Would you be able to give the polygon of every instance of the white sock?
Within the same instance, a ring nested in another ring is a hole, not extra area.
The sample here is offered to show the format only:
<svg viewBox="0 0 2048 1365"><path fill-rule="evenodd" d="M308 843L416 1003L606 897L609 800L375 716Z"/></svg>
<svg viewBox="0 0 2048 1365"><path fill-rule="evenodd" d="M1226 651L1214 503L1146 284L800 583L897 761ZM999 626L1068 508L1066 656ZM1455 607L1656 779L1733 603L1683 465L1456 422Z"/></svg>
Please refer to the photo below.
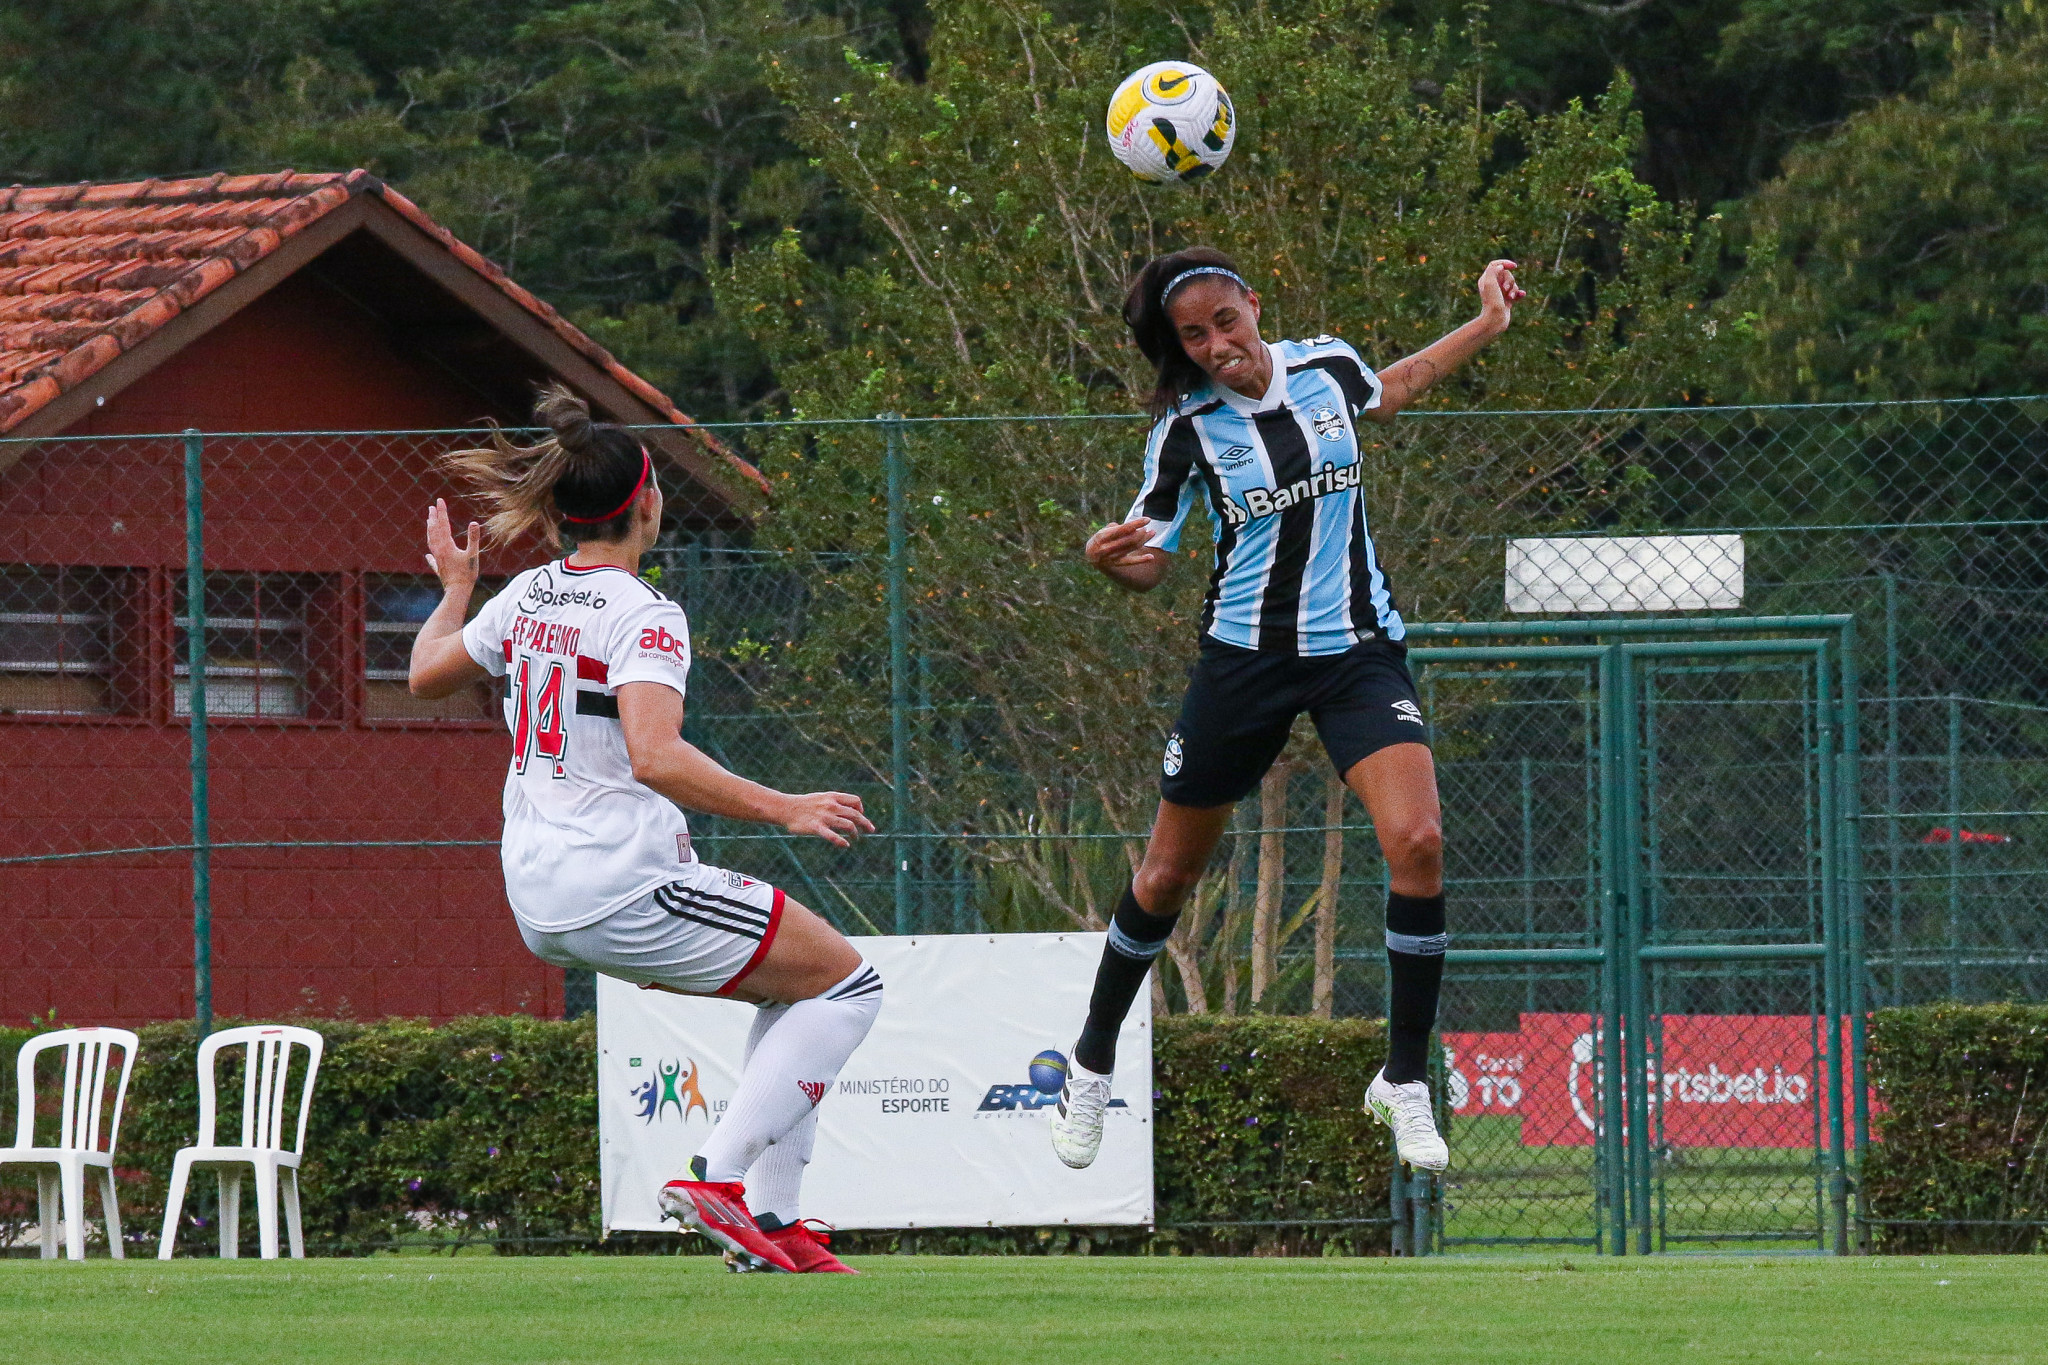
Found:
<svg viewBox="0 0 2048 1365"><path fill-rule="evenodd" d="M754 1021L759 1031L728 1109L696 1155L703 1162L703 1179L715 1182L740 1181L771 1145L813 1114L853 1051L866 1036L882 1004L883 982L864 961L849 976L819 996L783 1007L775 1018Z"/></svg>
<svg viewBox="0 0 2048 1365"><path fill-rule="evenodd" d="M747 1203L757 1219L771 1219L783 1227L798 1222L802 1179L814 1146L817 1130L817 1109L767 1148L746 1175ZM744 1056L749 1063L760 1041L791 1007L785 1003L759 1006L747 1040Z"/></svg>
<svg viewBox="0 0 2048 1365"><path fill-rule="evenodd" d="M757 1219L773 1218L780 1226L787 1226L799 1222L801 1186L814 1147L818 1129L818 1111L814 1109L790 1130L768 1146L746 1175L746 1202Z"/></svg>

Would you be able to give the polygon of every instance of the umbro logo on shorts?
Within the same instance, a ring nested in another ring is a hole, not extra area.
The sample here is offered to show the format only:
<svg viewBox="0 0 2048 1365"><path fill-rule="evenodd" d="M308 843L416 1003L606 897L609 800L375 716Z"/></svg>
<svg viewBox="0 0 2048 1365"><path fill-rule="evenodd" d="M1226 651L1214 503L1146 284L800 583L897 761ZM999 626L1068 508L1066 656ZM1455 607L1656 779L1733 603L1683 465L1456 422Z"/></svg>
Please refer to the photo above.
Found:
<svg viewBox="0 0 2048 1365"><path fill-rule="evenodd" d="M1411 722L1420 725L1425 725L1417 704L1405 699L1392 702L1391 706L1396 712L1399 719Z"/></svg>

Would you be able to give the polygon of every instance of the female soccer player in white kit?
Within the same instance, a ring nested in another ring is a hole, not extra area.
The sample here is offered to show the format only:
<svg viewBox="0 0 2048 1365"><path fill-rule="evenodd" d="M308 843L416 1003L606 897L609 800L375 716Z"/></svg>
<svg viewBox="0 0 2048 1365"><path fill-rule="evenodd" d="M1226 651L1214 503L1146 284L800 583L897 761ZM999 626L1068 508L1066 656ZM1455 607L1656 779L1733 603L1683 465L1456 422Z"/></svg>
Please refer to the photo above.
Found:
<svg viewBox="0 0 2048 1365"><path fill-rule="evenodd" d="M758 1006L739 1083L727 1110L690 1163L692 1178L670 1181L659 1195L662 1210L722 1245L746 1268L852 1273L797 1216L799 1186L817 1131L817 1106L881 1009L882 980L827 922L767 883L696 861L680 806L774 825L840 845L873 829L857 796L834 792L784 794L734 775L680 737L691 648L684 611L638 577L639 560L659 537L663 504L648 454L628 431L591 420L586 404L559 386L544 392L535 414L553 433L534 447L516 447L495 431L491 448L458 452L447 459L492 510L482 530L496 544L539 530L558 548L563 525L577 542L574 553L518 575L464 626L484 541L475 522L458 544L443 500L427 512L428 557L445 595L418 635L409 670L413 694L441 698L489 677L507 678L505 713L513 750L504 788L502 859L508 897L526 944L555 966L584 967L651 988L744 1001Z"/></svg>

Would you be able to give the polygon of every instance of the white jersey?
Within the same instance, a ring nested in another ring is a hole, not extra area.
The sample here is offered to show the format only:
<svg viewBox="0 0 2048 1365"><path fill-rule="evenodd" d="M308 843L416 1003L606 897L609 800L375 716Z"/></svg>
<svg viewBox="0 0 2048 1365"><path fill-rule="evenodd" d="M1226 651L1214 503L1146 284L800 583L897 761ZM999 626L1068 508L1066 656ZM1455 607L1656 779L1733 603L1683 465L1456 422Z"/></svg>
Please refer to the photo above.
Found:
<svg viewBox="0 0 2048 1365"><path fill-rule="evenodd" d="M576 568L561 560L519 574L463 628L463 641L471 657L495 676L507 677L505 717L514 748L504 787L502 860L508 899L521 924L544 933L585 927L677 877L692 860L685 817L673 803L635 779L620 724L616 689L628 682L657 682L683 694L691 657L687 621L682 609L626 570L614 567Z"/></svg>

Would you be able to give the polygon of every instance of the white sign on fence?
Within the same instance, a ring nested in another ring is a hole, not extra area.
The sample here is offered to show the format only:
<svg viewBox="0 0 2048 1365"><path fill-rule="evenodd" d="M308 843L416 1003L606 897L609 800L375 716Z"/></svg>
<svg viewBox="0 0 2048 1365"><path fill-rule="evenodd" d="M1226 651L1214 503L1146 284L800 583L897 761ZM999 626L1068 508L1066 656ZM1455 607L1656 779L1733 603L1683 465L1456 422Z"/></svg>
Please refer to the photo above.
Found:
<svg viewBox="0 0 2048 1365"><path fill-rule="evenodd" d="M1741 535L1528 538L1510 541L1506 555L1506 608L1515 613L1650 612L1736 608L1741 605L1744 586L1744 549Z"/></svg>
<svg viewBox="0 0 2048 1365"><path fill-rule="evenodd" d="M805 1184L803 1214L846 1228L1150 1224L1153 1217L1150 993L1143 993L1119 1040L1119 1067L1101 1155L1087 1171L1071 1171L1056 1160L1047 1134L1054 1100L1031 1087L1028 1063L1042 1049L1068 1052L1085 1012L1104 938L1102 933L861 938L856 944L886 981L886 1000L875 1025L821 1106L819 1138ZM731 1097L753 1011L746 1005L646 991L600 975L597 992L602 1209L606 1230L674 1230L655 1205L660 1186L679 1175Z"/></svg>

